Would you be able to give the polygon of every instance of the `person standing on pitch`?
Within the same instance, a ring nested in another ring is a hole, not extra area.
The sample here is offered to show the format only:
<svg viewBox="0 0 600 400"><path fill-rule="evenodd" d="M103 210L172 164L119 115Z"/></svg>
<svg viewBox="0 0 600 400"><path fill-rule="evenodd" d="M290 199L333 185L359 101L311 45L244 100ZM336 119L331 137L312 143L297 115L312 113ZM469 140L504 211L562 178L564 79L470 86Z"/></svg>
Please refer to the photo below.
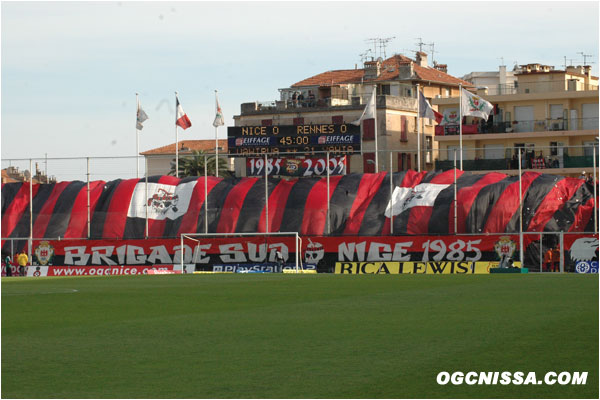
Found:
<svg viewBox="0 0 600 400"><path fill-rule="evenodd" d="M12 275L12 270L11 259L9 255L7 253L4 258L3 256L3 263L4 261L6 271L6 275L7 277L11 277Z"/></svg>
<svg viewBox="0 0 600 400"><path fill-rule="evenodd" d="M23 250L17 257L17 262L19 266L19 275L21 276L25 276L25 268L27 265L29 260L27 255L25 251Z"/></svg>

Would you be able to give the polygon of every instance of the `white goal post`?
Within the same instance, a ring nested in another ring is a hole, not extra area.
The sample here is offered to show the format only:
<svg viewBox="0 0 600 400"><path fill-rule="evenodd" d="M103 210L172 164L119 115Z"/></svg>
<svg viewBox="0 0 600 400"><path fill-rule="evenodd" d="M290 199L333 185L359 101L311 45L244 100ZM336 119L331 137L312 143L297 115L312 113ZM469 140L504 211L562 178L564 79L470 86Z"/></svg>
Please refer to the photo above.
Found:
<svg viewBox="0 0 600 400"><path fill-rule="evenodd" d="M300 237L298 232L271 232L267 233L184 233L180 234L180 243L182 254L180 260L181 272L185 271L184 266L184 259L183 255L184 247L184 239L188 239L197 243L196 246L200 244L202 238L216 238L239 237L264 237L285 236L294 238L295 267L294 272L299 273L303 272L302 258L301 258L300 253L302 246L302 240ZM268 259L268 251L267 253L267 261Z"/></svg>

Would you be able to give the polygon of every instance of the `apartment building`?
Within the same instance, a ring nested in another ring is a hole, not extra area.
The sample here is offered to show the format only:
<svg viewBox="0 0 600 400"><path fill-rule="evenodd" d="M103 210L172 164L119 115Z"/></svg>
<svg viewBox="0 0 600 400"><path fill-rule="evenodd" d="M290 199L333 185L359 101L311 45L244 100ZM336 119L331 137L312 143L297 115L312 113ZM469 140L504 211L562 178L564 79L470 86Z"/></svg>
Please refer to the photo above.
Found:
<svg viewBox="0 0 600 400"><path fill-rule="evenodd" d="M494 170L509 174L517 173L518 165L517 158L520 149L523 156L522 168L535 170L550 169L550 173L571 176L580 176L583 171L591 172L594 164L594 146L596 159L598 163L598 77L591 75L591 68L587 66L569 67L564 70L555 70L553 66L537 64L520 65L513 84L504 84L501 91L490 92L488 87L479 87L476 93L494 105L494 111L487 121L470 117L463 117L463 170L484 172ZM458 123L435 127L435 141L440 149L435 156L435 169L449 169L453 167L453 157L459 150ZM449 98L434 98L431 103L438 106L438 111L449 115L458 115L459 97Z"/></svg>
<svg viewBox="0 0 600 400"><path fill-rule="evenodd" d="M375 172L375 146L378 150L378 171L391 169L398 171L413 169L430 170L434 168L433 155L436 144L433 139L435 121L417 117L417 85L427 99L457 97L459 85L470 87L470 83L447 74L447 65L439 64L429 65L426 52L417 52L415 60L400 54L389 58L366 61L362 68L327 71L297 82L288 87L279 89L279 99L272 101L258 101L241 104L241 114L234 116L235 127L265 127L333 125L340 126L356 120L360 117L373 91L376 90L377 130L372 118L363 122L360 144L362 151L349 150L346 154L348 172ZM243 157L259 157L268 152L270 158L288 150L284 145L279 148L267 147L236 148L236 143L243 145L253 142L238 140L232 136L230 128L229 143L230 155L236 156L235 166L236 176L246 176L247 160ZM284 157L311 157L311 152L295 148L293 153ZM349 147L333 146L326 148L333 156L341 154ZM422 149L418 158L417 149ZM391 158L388 151L393 151Z"/></svg>

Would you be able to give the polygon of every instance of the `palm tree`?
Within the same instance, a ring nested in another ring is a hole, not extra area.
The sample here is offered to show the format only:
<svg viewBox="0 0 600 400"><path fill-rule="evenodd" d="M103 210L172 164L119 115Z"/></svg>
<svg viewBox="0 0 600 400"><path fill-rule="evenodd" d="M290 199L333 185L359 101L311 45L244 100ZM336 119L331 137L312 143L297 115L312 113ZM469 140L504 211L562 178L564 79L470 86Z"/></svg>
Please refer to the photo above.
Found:
<svg viewBox="0 0 600 400"><path fill-rule="evenodd" d="M179 157L179 176L180 178L192 176L204 176L205 172L205 160L206 162L206 173L211 176L215 176L215 156L206 154L202 151L193 150L191 156ZM227 168L227 162L223 159L219 157L219 177L228 178L232 177L232 173ZM175 161L174 159L171 163L171 170L168 175L176 175Z"/></svg>

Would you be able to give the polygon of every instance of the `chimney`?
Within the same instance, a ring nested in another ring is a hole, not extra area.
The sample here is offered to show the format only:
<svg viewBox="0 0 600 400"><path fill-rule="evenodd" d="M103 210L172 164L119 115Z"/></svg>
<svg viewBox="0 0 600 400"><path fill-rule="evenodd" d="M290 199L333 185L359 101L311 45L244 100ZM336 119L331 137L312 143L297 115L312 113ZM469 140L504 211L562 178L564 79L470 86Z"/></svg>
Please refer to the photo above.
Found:
<svg viewBox="0 0 600 400"><path fill-rule="evenodd" d="M439 71L445 73L447 73L447 64L438 64L438 63L434 61L434 68Z"/></svg>
<svg viewBox="0 0 600 400"><path fill-rule="evenodd" d="M381 66L382 62L381 58L376 59L378 60L370 61L366 61L364 64L364 79L375 79L380 76L381 70Z"/></svg>
<svg viewBox="0 0 600 400"><path fill-rule="evenodd" d="M416 53L416 61L418 65L422 67L426 67L428 66L427 55L426 53L420 51Z"/></svg>
<svg viewBox="0 0 600 400"><path fill-rule="evenodd" d="M404 62L399 64L399 79L410 79L414 77L414 72L413 63L412 61L410 62Z"/></svg>

